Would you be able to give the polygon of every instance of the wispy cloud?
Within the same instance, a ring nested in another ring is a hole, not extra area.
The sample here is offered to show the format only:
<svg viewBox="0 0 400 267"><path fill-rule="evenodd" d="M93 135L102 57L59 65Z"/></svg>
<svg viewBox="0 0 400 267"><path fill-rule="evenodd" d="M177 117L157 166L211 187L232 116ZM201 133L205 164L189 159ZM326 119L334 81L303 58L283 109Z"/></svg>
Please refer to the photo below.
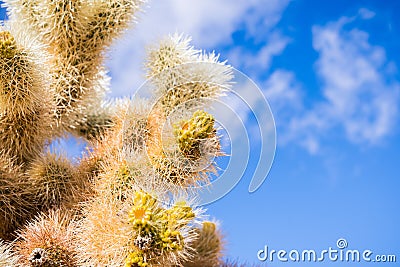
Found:
<svg viewBox="0 0 400 267"><path fill-rule="evenodd" d="M291 116L298 111L303 109L302 101L303 99L303 93L300 86L296 80L294 73L286 70L279 69L273 72L265 82L263 83L264 93L268 100L274 105L273 108L280 111L276 116Z"/></svg>
<svg viewBox="0 0 400 267"><path fill-rule="evenodd" d="M311 153L315 153L319 150L319 145L314 135L317 134L316 130L325 128L324 123L319 120L318 115L307 111L304 105L304 98L306 94L298 80L296 78L295 73L287 70L278 69L272 73L266 81L262 83L262 86L264 93L270 104L274 115L278 136L277 135L278 144L283 145L294 142L306 148Z"/></svg>
<svg viewBox="0 0 400 267"><path fill-rule="evenodd" d="M363 8L359 9L359 16L360 14L361 18L366 19L370 19L374 17L375 16L375 12L372 11L366 8Z"/></svg>
<svg viewBox="0 0 400 267"><path fill-rule="evenodd" d="M353 141L364 141L375 142L389 133L397 116L397 110L399 87L399 83L389 80L386 69L388 62L383 48L371 45L368 40L368 33L355 29L348 31L343 30L341 23L334 23L327 26L313 28L314 48L321 54L317 63L317 72L324 84L323 92L327 102L322 108L324 112L328 112L328 116L335 118L338 122L342 123L348 137Z"/></svg>
<svg viewBox="0 0 400 267"><path fill-rule="evenodd" d="M252 76L257 76L267 72L271 66L273 58L283 53L284 50L289 43L290 39L279 32L280 31L274 31L270 32L263 42L264 44L260 46L260 48L253 50L245 46L236 46L230 50L229 54L229 62L235 66L248 72L252 74Z"/></svg>
<svg viewBox="0 0 400 267"><path fill-rule="evenodd" d="M312 30L313 34L313 48L320 54L315 65L316 73L322 85L321 89L323 97L322 101L316 102L311 110L304 110L300 116L294 116L287 125L286 134L286 139L301 143L311 152L318 152L319 137L333 130L342 130L348 140L355 143L366 144L375 144L391 133L398 119L399 90L400 86L398 82L391 77L390 65L394 64L387 59L384 48L370 43L368 33L356 28L351 28L351 23L355 18L343 17L336 21L323 26L314 26ZM373 16L373 12L364 10L359 11L361 19L369 19Z"/></svg>

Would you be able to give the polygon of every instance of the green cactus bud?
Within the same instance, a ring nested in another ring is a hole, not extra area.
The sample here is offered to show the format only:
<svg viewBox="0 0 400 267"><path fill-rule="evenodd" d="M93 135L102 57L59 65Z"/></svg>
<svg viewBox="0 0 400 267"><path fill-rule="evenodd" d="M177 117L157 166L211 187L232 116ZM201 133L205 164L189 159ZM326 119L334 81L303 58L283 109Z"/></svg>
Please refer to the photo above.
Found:
<svg viewBox="0 0 400 267"><path fill-rule="evenodd" d="M182 121L179 123L174 125L174 132L181 151L187 158L197 159L201 157L200 142L205 139L215 137L216 132L214 128L214 117L210 114L204 111L198 110L193 115L190 119L186 121Z"/></svg>
<svg viewBox="0 0 400 267"><path fill-rule="evenodd" d="M14 38L9 31L3 31L1 32L0 33L0 57L4 58L9 59L15 56L17 48L17 46Z"/></svg>
<svg viewBox="0 0 400 267"><path fill-rule="evenodd" d="M135 248L129 255L125 262L132 262L133 258L137 257L138 250L139 251L151 259L151 255L156 255L168 258L168 257L175 258L180 252L186 248L185 238L182 232L195 217L193 209L184 202L178 202L173 206L169 208L162 207L158 201L149 194L142 191L135 192L133 207L129 213L128 220L132 226L134 235L133 237ZM144 263L152 263L146 261L145 259Z"/></svg>

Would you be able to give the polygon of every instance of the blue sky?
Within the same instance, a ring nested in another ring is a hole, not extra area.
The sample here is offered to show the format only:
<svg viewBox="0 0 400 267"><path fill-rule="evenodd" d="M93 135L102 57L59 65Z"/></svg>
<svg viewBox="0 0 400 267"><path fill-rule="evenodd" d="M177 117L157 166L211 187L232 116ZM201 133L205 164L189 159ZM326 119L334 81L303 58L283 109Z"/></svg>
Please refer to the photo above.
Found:
<svg viewBox="0 0 400 267"><path fill-rule="evenodd" d="M140 16L138 24L111 48L107 62L112 78L112 96L131 95L144 80L143 71L144 46L169 33L183 32L193 37L193 45L208 51L214 50L230 63L255 81L269 102L275 120L278 140L274 161L267 179L255 193L248 193L248 187L252 177L249 171L229 194L207 206L209 214L221 222L221 227L226 236L226 256L257 264L257 252L266 245L271 249L299 250L312 249L318 251L334 247L338 238L346 238L349 249L370 250L377 254L395 254L400 262L400 173L400 140L399 136L400 94L399 56L400 37L400 1L360 1L252 0L246 1L212 0L152 0ZM338 262L306 263L266 261L266 266L395 266L395 263L348 263ZM249 115L245 121L246 130L254 128L254 121ZM259 149L261 143L251 138L251 149ZM254 167L257 157L252 156L249 163L250 168Z"/></svg>

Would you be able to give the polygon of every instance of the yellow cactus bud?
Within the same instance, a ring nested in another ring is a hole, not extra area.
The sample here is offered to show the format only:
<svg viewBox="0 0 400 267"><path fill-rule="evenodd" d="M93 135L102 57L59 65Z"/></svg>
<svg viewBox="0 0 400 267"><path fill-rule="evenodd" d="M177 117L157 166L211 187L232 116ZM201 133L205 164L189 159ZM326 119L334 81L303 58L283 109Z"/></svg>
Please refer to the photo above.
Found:
<svg viewBox="0 0 400 267"><path fill-rule="evenodd" d="M204 111L198 110L193 115L190 119L186 121L182 121L179 123L174 125L174 132L181 151L184 155L190 158L197 159L201 157L200 142L205 139L215 137L214 121L215 121L213 116Z"/></svg>
<svg viewBox="0 0 400 267"><path fill-rule="evenodd" d="M4 31L0 32L0 57L4 58L9 59L15 56L17 48L15 40L11 33L7 31Z"/></svg>

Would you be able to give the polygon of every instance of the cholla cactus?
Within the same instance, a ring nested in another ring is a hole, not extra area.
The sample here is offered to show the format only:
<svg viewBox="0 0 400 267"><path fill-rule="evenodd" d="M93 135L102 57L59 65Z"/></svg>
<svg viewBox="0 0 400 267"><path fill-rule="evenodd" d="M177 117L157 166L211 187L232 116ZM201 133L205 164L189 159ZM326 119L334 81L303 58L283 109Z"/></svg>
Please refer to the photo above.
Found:
<svg viewBox="0 0 400 267"><path fill-rule="evenodd" d="M189 261L184 263L184 267L208 267L217 266L221 265L221 255L223 244L223 239L221 233L218 231L216 223L207 221L202 223L202 227L196 229L198 237L193 244L193 248L195 249L195 256Z"/></svg>
<svg viewBox="0 0 400 267"><path fill-rule="evenodd" d="M198 186L208 182L210 173L217 174L214 158L222 155L215 119L207 110L209 105L229 88L233 70L213 53L207 54L192 47L189 38L176 34L149 48L146 63L148 83L154 89L152 98L146 99L136 97L113 100L104 100L104 94L109 88L109 79L103 61L107 49L132 23L144 0L5 0L10 19L2 25L0 31L0 238L10 241L13 246L0 243L0 266L53 266L123 266L127 267L164 266L221 266L222 239L216 224L203 221L203 210L196 206L192 195L197 192ZM49 144L69 134L85 140L88 148L80 159L72 161Z"/></svg>
<svg viewBox="0 0 400 267"><path fill-rule="evenodd" d="M17 264L18 259L16 256L13 252L12 250L12 246L8 244L6 244L2 241L0 239L0 266L9 267L18 265Z"/></svg>
<svg viewBox="0 0 400 267"><path fill-rule="evenodd" d="M37 156L41 152L50 132L50 114L52 106L51 101L48 96L51 95L51 90L48 85L49 80L46 74L46 56L40 52L41 46L30 40L25 36L26 34L17 23L12 23L10 26L1 28L0 37L0 122L0 154L12 159L18 164L22 164L30 161Z"/></svg>
<svg viewBox="0 0 400 267"><path fill-rule="evenodd" d="M79 230L79 238L81 242L81 261L88 266L166 266L175 265L190 258L193 254L191 244L197 236L192 227L199 216L200 211L192 207L184 201L175 201L169 205L165 205L157 197L140 190L132 190L130 195L122 201L111 196L101 195L86 207L83 220Z"/></svg>
<svg viewBox="0 0 400 267"><path fill-rule="evenodd" d="M74 228L74 221L72 217L66 213L60 210L56 211L50 211L49 215L41 215L19 231L19 239L15 246L15 250L19 258L19 263L23 266L36 266L40 267L49 266L62 266L73 267L77 266L75 243Z"/></svg>
<svg viewBox="0 0 400 267"><path fill-rule="evenodd" d="M15 166L12 161L0 157L0 230L0 238L7 239L14 237L13 233L25 220L29 218L31 212L34 211L33 203L27 201L31 196L29 192L29 185L23 178L21 168L20 166Z"/></svg>
<svg viewBox="0 0 400 267"><path fill-rule="evenodd" d="M66 158L66 157L47 152L43 155L39 156L31 165L27 173L27 181L31 186L30 190L35 199L35 203L40 203L40 209L45 211L50 209L63 207L66 208L72 208L82 200L85 199L85 193L88 193L89 188L90 188L87 180L80 177L80 172L77 173L72 163Z"/></svg>

